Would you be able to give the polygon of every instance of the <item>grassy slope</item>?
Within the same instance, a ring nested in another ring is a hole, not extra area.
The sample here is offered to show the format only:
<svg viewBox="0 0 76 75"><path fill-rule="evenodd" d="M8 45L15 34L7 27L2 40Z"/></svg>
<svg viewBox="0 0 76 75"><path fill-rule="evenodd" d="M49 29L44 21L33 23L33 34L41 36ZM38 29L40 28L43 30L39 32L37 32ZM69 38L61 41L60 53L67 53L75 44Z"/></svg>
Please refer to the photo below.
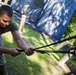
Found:
<svg viewBox="0 0 76 75"><path fill-rule="evenodd" d="M57 54L53 54L55 53L50 54L50 56L46 54L42 54L38 53L35 52L32 56L27 56L23 53L22 53L18 56L17 57L13 57L9 55L5 55L5 57L7 61L6 66L9 73L9 75L59 75L62 73L62 69L61 71L60 68L59 69L57 65L56 64L56 60L57 62L56 58L59 59L59 55ZM26 42L31 46L35 47L39 47L50 43L53 42L48 39L42 36L36 32L30 29L26 28L24 30L25 34L21 35L21 36L24 40L28 40ZM3 39L5 48L6 47L16 47L16 45L14 41L13 43L13 39L10 33L11 32L4 34L3 35ZM50 49L51 51L51 47L48 47L43 49L47 50Z"/></svg>

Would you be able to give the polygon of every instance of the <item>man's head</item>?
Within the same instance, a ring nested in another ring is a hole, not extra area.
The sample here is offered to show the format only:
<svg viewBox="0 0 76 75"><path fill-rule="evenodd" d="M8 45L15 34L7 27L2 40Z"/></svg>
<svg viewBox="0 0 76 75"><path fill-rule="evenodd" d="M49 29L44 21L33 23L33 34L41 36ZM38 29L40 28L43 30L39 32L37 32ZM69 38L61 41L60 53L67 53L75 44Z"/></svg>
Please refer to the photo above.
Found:
<svg viewBox="0 0 76 75"><path fill-rule="evenodd" d="M12 20L13 12L12 8L6 5L2 5L0 8L0 26L4 27L8 26L11 20Z"/></svg>

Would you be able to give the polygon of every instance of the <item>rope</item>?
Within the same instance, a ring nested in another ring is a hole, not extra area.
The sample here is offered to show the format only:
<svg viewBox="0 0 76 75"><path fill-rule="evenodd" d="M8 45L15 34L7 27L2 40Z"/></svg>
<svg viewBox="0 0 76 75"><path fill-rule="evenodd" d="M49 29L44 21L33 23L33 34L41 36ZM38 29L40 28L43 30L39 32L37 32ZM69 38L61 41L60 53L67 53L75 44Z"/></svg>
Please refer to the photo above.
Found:
<svg viewBox="0 0 76 75"><path fill-rule="evenodd" d="M70 40L76 38L76 36L72 36L72 37L59 41L51 44L48 44L34 49L38 49L42 48L53 45L64 42L65 41Z"/></svg>
<svg viewBox="0 0 76 75"><path fill-rule="evenodd" d="M73 54L71 55L76 56L76 47L72 47L70 48L66 51L57 51L45 50L40 50L38 49L42 48L53 45L64 42L65 41L70 40L76 38L76 36L74 36L69 38L68 38L61 41L60 41L50 44L43 46L33 49L31 50L38 52L42 54L46 54L45 53L49 55L48 53L67 53L70 59L71 59L70 56L70 54ZM24 50L17 50L20 52L24 52Z"/></svg>

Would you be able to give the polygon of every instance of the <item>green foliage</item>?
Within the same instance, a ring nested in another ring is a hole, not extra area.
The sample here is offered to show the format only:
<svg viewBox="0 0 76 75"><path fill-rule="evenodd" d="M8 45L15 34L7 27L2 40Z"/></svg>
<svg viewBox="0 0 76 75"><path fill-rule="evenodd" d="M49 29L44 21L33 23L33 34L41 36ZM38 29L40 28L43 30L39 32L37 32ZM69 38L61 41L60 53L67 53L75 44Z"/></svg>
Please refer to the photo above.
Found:
<svg viewBox="0 0 76 75"><path fill-rule="evenodd" d="M64 37L68 37L76 35L76 11L75 11L69 24L64 35Z"/></svg>
<svg viewBox="0 0 76 75"><path fill-rule="evenodd" d="M76 10L73 15L69 24L63 37L64 39L67 38L72 37L70 36L75 36L76 34ZM70 40L70 44L75 45L76 45L76 39L75 38L72 40Z"/></svg>

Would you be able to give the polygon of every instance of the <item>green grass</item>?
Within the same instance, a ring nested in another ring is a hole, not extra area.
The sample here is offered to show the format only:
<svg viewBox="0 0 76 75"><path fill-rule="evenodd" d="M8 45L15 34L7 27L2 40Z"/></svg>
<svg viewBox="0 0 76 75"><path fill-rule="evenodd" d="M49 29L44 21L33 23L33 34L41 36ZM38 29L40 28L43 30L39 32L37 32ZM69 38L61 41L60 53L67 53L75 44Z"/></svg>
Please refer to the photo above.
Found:
<svg viewBox="0 0 76 75"><path fill-rule="evenodd" d="M58 75L62 73L63 72L59 72L60 69L55 66L57 66L56 64L57 60L55 59L60 59L60 58L59 54L53 53L50 54L50 56L46 54L41 54L36 52L31 56L26 56L25 53L21 53L20 55L16 57L12 57L12 56L6 54L5 57L7 61L6 66L6 67L8 71L9 75L55 75L56 72L56 75L58 74ZM46 38L38 33L34 31L31 29L25 27L24 30L25 34L21 35L22 38L31 46L35 48L39 47L52 43L52 41L47 38ZM12 37L10 33L11 32L4 34L3 33L3 38L4 46L6 47L10 47L8 48L12 47L16 47L16 46L15 42L14 42ZM54 49L54 46L51 47L43 48L45 50L52 50L53 47Z"/></svg>

